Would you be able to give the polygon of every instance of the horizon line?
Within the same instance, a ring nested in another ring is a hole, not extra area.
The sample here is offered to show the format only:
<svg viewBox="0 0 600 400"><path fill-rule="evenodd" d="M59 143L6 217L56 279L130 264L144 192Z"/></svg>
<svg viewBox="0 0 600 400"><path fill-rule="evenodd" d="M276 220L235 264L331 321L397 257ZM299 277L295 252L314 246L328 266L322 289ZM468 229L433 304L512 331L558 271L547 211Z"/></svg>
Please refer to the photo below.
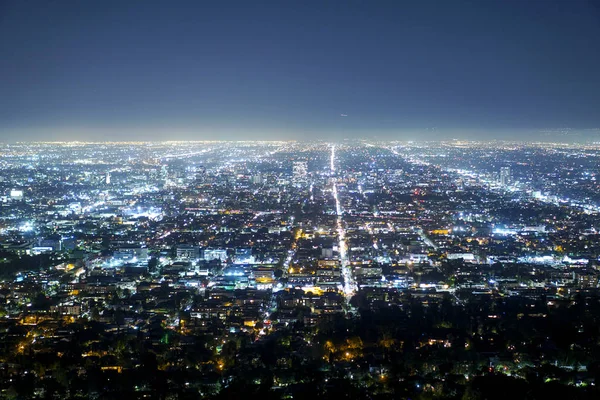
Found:
<svg viewBox="0 0 600 400"><path fill-rule="evenodd" d="M529 140L499 139L480 140L474 139L428 139L424 140L416 139L405 139L401 140L393 139L372 139L350 138L343 138L345 139L331 141L320 139L305 140L299 139L277 140L236 140L232 139L222 140L108 140L104 141L90 140L71 140L73 141L62 140L50 141L46 140L0 141L0 145L21 145L36 144L59 145L75 145L80 144L84 145L99 144L129 144L133 145L148 144L182 144L195 143L199 144L206 143L266 143L273 144L318 142L323 143L360 142L407 143L405 144L418 143L497 143L522 144L559 144L564 145L575 144L579 145L590 144L600 145L600 141L593 141L590 139L587 143L568 141L551 141Z"/></svg>

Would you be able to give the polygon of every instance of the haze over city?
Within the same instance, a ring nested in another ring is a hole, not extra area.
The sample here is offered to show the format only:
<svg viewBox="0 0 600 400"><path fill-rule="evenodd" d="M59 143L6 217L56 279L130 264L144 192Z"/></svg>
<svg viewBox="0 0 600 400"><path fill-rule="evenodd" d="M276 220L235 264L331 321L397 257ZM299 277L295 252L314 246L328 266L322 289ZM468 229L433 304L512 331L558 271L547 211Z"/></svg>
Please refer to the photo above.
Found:
<svg viewBox="0 0 600 400"><path fill-rule="evenodd" d="M0 7L0 139L6 142L46 140L289 140L382 138L398 140L479 139L594 141L600 136L600 76L597 71L600 60L600 10L594 1L471 1L257 1L179 2L155 1L2 1Z"/></svg>
<svg viewBox="0 0 600 400"><path fill-rule="evenodd" d="M213 1L94 0L28 1L0 0L0 400L124 400L304 400L327 399L386 400L600 400L600 49L600 9L594 0L345 0Z"/></svg>

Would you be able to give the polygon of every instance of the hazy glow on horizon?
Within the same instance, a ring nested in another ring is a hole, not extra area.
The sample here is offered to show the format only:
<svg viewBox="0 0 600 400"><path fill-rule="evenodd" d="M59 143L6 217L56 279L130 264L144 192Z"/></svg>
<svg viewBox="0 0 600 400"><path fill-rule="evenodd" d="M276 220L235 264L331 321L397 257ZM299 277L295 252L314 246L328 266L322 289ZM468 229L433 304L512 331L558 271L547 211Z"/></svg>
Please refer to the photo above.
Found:
<svg viewBox="0 0 600 400"><path fill-rule="evenodd" d="M0 141L35 140L305 140L359 138L411 140L459 139L600 140L600 77L596 70L599 63L600 11L589 2L550 0L542 2L472 1L377 2L353 2L341 7L335 2L259 2L233 1L226 4L181 0L175 8L170 1L106 1L101 3L72 1L35 3L8 0L0 5L0 70Z"/></svg>

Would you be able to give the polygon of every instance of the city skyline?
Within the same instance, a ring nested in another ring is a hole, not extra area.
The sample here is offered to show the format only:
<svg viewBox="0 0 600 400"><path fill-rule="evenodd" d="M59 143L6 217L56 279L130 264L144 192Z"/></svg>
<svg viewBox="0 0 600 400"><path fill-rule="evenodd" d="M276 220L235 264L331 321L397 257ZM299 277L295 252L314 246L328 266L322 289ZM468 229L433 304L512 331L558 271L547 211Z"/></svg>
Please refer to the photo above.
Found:
<svg viewBox="0 0 600 400"><path fill-rule="evenodd" d="M477 400L600 399L600 4L595 0L220 0L0 1L0 399L279 400L349 399Z"/></svg>
<svg viewBox="0 0 600 400"><path fill-rule="evenodd" d="M498 399L597 399L600 379L600 234L599 145L452 141L420 143L357 140L334 144L323 142L206 142L34 143L0 144L0 377L0 392L4 398L191 399L257 398L276 399L348 398L385 400L398 398L471 400Z"/></svg>

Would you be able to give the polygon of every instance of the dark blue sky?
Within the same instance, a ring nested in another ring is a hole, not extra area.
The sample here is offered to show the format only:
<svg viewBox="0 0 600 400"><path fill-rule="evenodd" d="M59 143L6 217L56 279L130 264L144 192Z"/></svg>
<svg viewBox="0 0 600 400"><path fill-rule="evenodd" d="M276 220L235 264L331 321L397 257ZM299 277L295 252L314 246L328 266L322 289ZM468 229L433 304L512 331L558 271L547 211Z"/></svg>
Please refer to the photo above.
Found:
<svg viewBox="0 0 600 400"><path fill-rule="evenodd" d="M472 137L538 139L540 130L569 127L592 138L600 127L600 8L597 2L585 0L552 0L326 1L148 1L0 1L0 135L3 140L246 139L301 139L379 136L398 139Z"/></svg>

